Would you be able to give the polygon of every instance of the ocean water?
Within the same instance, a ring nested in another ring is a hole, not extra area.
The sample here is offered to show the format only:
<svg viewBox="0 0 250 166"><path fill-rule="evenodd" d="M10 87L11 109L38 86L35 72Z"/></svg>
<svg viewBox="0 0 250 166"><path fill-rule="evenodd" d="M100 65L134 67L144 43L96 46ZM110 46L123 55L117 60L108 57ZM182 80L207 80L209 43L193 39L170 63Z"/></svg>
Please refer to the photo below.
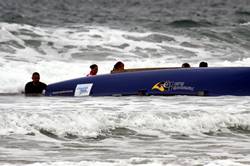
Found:
<svg viewBox="0 0 250 166"><path fill-rule="evenodd" d="M151 96L105 97L26 97L22 94L25 83L31 80L31 75L35 70L41 74L41 81L48 84L67 79L84 76L89 72L89 66L95 62L99 67L99 74L109 73L116 61L123 61L126 68L151 67L175 67L187 62L196 68L201 61L207 61L210 66L250 66L250 0L184 0L70 0L58 0L54 1L44 0L0 0L0 165L9 166L88 166L92 165L103 166L161 166L165 165L174 166L180 165L231 166L243 166L250 165L250 97L231 96L207 97L173 96L169 97Z"/></svg>

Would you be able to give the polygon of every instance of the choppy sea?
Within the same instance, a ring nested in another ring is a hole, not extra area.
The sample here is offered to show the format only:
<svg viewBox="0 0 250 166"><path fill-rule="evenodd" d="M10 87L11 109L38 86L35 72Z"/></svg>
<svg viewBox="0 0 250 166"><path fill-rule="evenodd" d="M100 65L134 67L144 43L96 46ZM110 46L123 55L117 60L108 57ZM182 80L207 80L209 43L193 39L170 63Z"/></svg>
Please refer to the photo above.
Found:
<svg viewBox="0 0 250 166"><path fill-rule="evenodd" d="M26 97L22 94L25 83L31 80L31 75L35 70L41 74L41 81L48 84L77 77L85 76L89 71L89 66L95 62L99 67L99 74L109 73L116 61L123 61L126 68L153 67L175 67L187 62L196 68L201 61L207 61L210 67L223 66L250 66L250 1L242 0L116 0L0 0L0 165L7 166L146 166L180 166L184 165L201 166L245 166L250 165L250 97L230 96L209 97L171 96L90 97Z"/></svg>

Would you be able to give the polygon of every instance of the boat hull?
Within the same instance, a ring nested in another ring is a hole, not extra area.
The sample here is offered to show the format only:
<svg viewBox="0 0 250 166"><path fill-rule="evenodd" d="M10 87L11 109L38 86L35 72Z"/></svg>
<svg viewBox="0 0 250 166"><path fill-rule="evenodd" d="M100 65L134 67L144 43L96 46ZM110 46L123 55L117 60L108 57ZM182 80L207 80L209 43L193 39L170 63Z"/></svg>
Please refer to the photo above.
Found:
<svg viewBox="0 0 250 166"><path fill-rule="evenodd" d="M48 96L116 96L139 95L187 95L210 96L230 95L243 96L250 96L250 67L225 67L223 68L190 68L168 69L152 70L128 72L121 73L100 75L89 77L84 77L60 82L48 85L45 95Z"/></svg>

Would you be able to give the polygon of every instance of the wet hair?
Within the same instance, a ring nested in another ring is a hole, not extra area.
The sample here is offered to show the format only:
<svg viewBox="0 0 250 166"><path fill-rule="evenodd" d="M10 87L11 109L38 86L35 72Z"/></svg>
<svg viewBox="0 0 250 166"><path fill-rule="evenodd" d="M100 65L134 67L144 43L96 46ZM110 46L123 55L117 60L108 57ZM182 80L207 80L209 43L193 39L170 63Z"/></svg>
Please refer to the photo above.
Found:
<svg viewBox="0 0 250 166"><path fill-rule="evenodd" d="M114 65L114 69L118 69L121 65L125 65L120 61L118 62Z"/></svg>
<svg viewBox="0 0 250 166"><path fill-rule="evenodd" d="M182 66L182 68L190 68L190 64L188 63L183 63Z"/></svg>
<svg viewBox="0 0 250 166"><path fill-rule="evenodd" d="M37 72L35 72L31 75L34 76L36 75L40 77L40 74Z"/></svg>
<svg viewBox="0 0 250 166"><path fill-rule="evenodd" d="M199 67L208 67L208 63L206 62L200 62Z"/></svg>
<svg viewBox="0 0 250 166"><path fill-rule="evenodd" d="M99 67L95 64L92 64L90 67L90 69L95 69L93 68Z"/></svg>

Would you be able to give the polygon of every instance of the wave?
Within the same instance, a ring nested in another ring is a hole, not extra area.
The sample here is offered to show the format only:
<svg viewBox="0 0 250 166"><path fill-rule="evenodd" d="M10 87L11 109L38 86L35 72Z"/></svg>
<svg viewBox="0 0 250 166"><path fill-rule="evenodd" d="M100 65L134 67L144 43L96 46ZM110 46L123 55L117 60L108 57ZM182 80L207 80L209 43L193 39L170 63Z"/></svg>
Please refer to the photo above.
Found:
<svg viewBox="0 0 250 166"><path fill-rule="evenodd" d="M250 11L237 11L234 13L241 15L245 15L250 16Z"/></svg>
<svg viewBox="0 0 250 166"><path fill-rule="evenodd" d="M154 33L156 34L150 34L146 36L142 37L138 37L126 35L124 37L130 40L139 41L144 41L156 43L168 42L175 41L174 37L165 35L166 34L162 34L158 33L160 34Z"/></svg>
<svg viewBox="0 0 250 166"><path fill-rule="evenodd" d="M201 21L187 20L189 19L185 20L185 19L183 20L179 20L173 21L170 23L168 24L171 26L178 28L184 28L199 27L205 27L214 26L213 24L207 21Z"/></svg>
<svg viewBox="0 0 250 166"><path fill-rule="evenodd" d="M228 127L228 129L234 132L244 134L250 134L250 126L248 125L244 125L242 124L238 125L240 124L235 124L233 125Z"/></svg>
<svg viewBox="0 0 250 166"><path fill-rule="evenodd" d="M233 166L231 165L240 166L248 166L241 161L243 160L229 159L214 159L208 160L207 158L205 159L200 159L194 158L196 159L189 158L184 161L175 158L177 157L173 155L167 155L167 158L169 158L169 160L165 159L154 158L132 157L129 159L120 159L118 160L114 159L107 161L89 161L91 160L75 162L73 161L63 161L43 162L28 162L22 163L22 160L17 163L2 163L3 165L1 166L66 166L64 165L71 166L88 166L92 165L99 166L115 166L120 165L125 166L138 166L136 165L145 166L162 166L183 165L214 165Z"/></svg>
<svg viewBox="0 0 250 166"><path fill-rule="evenodd" d="M43 128L41 128L37 131L39 131L39 134L41 134L47 137L57 140L76 140L74 139L81 140L87 140L87 141L91 140L100 141L105 139L114 138L130 137L135 138L140 138L141 140L141 137L148 138L153 136L148 135L144 135L140 134L135 131L128 128L122 127L116 127L114 128L109 128L100 130L100 132L96 135L94 136L78 135L76 133L69 131L64 131L66 132L62 134L64 135L56 135L58 134L56 130L54 128L54 130ZM36 136L38 133L36 134L33 132L28 132L30 133L26 133L26 135Z"/></svg>
<svg viewBox="0 0 250 166"><path fill-rule="evenodd" d="M23 15L17 13L11 12L6 12L8 13L3 13L2 12L1 17L4 22L15 23L21 23L25 22L24 17Z"/></svg>
<svg viewBox="0 0 250 166"><path fill-rule="evenodd" d="M97 111L84 110L76 111L67 111L62 110L58 111L54 110L50 111L37 112L31 110L27 112L21 111L26 108L19 108L21 110L11 111L12 110L2 111L8 108L2 108L0 119L0 127L1 135L24 134L39 137L41 134L53 139L63 140L68 139L92 139L99 140L118 137L126 137L140 139L154 139L158 137L164 137L170 135L185 135L189 136L196 135L214 135L214 133L232 133L232 132L244 134L247 136L249 134L250 124L247 120L250 114L246 113L241 114L239 113L234 115L230 113L220 112L215 113L211 112L198 112L196 111L187 113L186 111L177 113L172 113L167 111L155 112L148 112L146 115L144 111L140 112L114 112L107 114Z"/></svg>

